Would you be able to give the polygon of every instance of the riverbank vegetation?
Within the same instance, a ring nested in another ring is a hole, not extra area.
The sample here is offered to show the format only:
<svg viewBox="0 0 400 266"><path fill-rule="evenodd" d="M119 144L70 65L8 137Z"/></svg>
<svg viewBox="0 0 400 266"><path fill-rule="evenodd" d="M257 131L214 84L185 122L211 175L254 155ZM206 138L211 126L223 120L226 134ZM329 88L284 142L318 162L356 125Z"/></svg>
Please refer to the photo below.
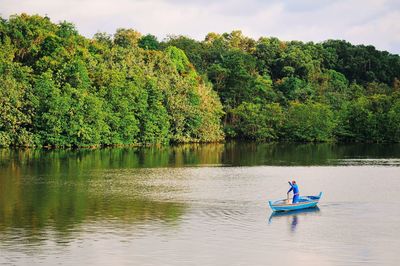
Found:
<svg viewBox="0 0 400 266"><path fill-rule="evenodd" d="M209 33L202 42L182 36L171 36L161 42L152 35L142 35L133 29L118 29L113 36L99 32L91 39L81 36L73 24L66 22L52 23L49 18L24 14L0 20L0 146L41 146L64 147L68 146L133 145L162 143L207 142L221 141L225 138L239 138L269 141L291 141L312 142L329 141L400 142L400 57L385 51L378 51L373 46L353 45L345 41L329 40L322 43L306 43L295 41L282 41L276 38L262 38L254 40L245 36L239 31L221 34Z"/></svg>

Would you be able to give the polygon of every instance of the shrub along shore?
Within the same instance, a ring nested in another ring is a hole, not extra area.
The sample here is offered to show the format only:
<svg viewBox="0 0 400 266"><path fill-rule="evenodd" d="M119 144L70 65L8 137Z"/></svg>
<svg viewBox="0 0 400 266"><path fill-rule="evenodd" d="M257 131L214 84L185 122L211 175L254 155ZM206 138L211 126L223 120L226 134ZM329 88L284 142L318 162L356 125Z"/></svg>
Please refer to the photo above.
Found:
<svg viewBox="0 0 400 266"><path fill-rule="evenodd" d="M142 35L133 29L118 29L115 34L97 33L90 39L80 35L73 24L66 22L54 23L47 17L22 14L0 20L0 146L90 147L104 145L142 145L199 142L216 142L231 138L271 141L325 142L330 141L365 142L400 142L400 56L384 51L378 51L373 46L355 45L339 40L330 40L320 43L292 41L282 41L276 38L262 38L254 40L245 36L239 31L221 34L209 33L202 42L183 36L171 36L161 42L153 35Z"/></svg>

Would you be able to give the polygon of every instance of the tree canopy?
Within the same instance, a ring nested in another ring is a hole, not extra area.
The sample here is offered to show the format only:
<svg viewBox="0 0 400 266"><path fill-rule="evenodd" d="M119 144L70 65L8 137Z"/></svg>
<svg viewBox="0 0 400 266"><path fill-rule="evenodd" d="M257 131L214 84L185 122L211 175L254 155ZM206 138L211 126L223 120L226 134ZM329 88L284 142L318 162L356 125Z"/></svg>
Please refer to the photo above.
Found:
<svg viewBox="0 0 400 266"><path fill-rule="evenodd" d="M73 24L62 22L54 25L46 17L22 15L1 21L0 34L0 97L1 101L0 136L0 145L37 146L89 146L123 144L149 144L175 142L197 142L220 141L224 136L220 122L223 112L218 96L213 90L210 83L200 78L196 71L182 50L172 46L164 51L158 51L152 35L143 37L137 31L130 29L120 29L112 36L102 33L96 34L92 40L79 35Z"/></svg>
<svg viewBox="0 0 400 266"><path fill-rule="evenodd" d="M0 21L0 146L32 146L77 147L107 145L135 145L179 142L207 142L220 141L226 138L240 138L271 141L333 141L400 142L400 59L398 55L376 50L373 46L355 45L339 40L330 40L320 43L288 41L264 37L254 40L237 31L222 34L210 33L201 42L184 36L170 36L161 42L152 34L143 35L133 29L118 29L115 34L97 33L90 39L80 35L74 25L68 22L52 23L48 17L20 14Z"/></svg>
<svg viewBox="0 0 400 266"><path fill-rule="evenodd" d="M202 42L182 36L172 36L160 44L165 48L172 45L181 49L186 53L198 72L213 84L214 90L219 94L225 113L223 121L224 129L227 137L266 140L281 140L315 142L326 141L398 142L399 123L394 122L400 115L397 108L400 92L400 56L383 51L378 51L373 46L355 45L339 40L330 40L320 43L293 41L282 41L273 37L269 38L265 37L255 40L242 35L240 31L221 34L209 33Z"/></svg>

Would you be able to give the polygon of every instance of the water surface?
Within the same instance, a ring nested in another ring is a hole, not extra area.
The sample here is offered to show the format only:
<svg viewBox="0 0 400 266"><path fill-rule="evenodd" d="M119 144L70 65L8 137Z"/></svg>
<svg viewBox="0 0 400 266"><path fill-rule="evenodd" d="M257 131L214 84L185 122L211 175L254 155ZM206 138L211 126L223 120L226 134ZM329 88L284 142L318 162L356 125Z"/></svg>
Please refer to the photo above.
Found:
<svg viewBox="0 0 400 266"><path fill-rule="evenodd" d="M400 248L400 202L398 195L400 188L400 145L368 145L227 143L219 144L142 148L113 148L93 150L0 150L0 264L35 265L84 265L92 263L98 265L282 265L295 263L303 265L397 265L397 253ZM272 214L267 205L267 200L285 197L288 188L287 180L297 179L302 195L310 195L325 192L318 208L296 213Z"/></svg>

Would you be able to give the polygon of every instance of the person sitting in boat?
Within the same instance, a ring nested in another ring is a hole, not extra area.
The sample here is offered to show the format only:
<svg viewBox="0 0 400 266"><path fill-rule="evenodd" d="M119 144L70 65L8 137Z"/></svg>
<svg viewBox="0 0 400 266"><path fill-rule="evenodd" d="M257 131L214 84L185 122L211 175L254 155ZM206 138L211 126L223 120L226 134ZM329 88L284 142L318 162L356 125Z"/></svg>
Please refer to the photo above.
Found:
<svg viewBox="0 0 400 266"><path fill-rule="evenodd" d="M291 181L293 182L288 181L288 182L291 187L287 193L289 195L290 192L293 191L293 197L292 204L297 203L299 200L299 189L297 185L295 180Z"/></svg>

